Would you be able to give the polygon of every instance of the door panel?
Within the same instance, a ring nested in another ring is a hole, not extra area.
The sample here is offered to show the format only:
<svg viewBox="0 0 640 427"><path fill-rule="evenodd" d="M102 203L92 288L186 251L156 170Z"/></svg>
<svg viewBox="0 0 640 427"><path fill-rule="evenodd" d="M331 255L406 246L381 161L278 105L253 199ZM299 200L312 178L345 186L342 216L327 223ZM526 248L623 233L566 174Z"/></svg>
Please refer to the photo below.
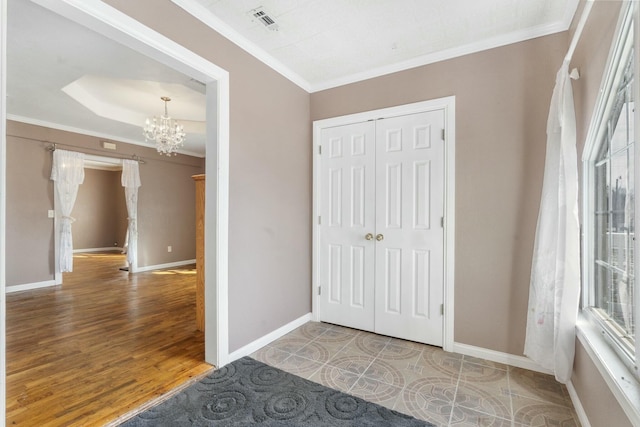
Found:
<svg viewBox="0 0 640 427"><path fill-rule="evenodd" d="M442 346L443 338L443 317L441 313L444 291L444 230L440 222L444 212L444 144L442 133L444 126L444 111L440 110L323 129L321 133L322 156L320 194L321 217L320 248L321 295L319 307L321 320L401 338ZM371 240L364 238L370 232Z"/></svg>
<svg viewBox="0 0 640 427"><path fill-rule="evenodd" d="M383 236L383 240L376 242L375 275L375 332L440 346L442 345L443 323L440 307L443 302L443 260L444 234L441 222L444 210L444 143L441 132L444 127L444 111L435 111L385 119L376 121L376 185L378 198L376 208L376 233Z"/></svg>
<svg viewBox="0 0 640 427"><path fill-rule="evenodd" d="M366 234L375 232L375 122L366 122L356 124L325 129L321 132L321 145L328 151L322 162L321 206L322 230L320 238L321 250L320 258L323 290L320 296L320 320L361 329L374 331L374 260L375 240L366 240Z"/></svg>

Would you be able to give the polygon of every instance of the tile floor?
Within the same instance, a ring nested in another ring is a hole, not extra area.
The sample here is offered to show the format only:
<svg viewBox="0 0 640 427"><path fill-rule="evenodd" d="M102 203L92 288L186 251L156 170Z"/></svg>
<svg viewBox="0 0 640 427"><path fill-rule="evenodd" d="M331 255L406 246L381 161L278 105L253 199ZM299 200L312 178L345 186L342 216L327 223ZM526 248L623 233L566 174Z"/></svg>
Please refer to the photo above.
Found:
<svg viewBox="0 0 640 427"><path fill-rule="evenodd" d="M433 423L438 426L580 426L575 413L566 388L549 376L480 359L446 352L439 348L323 323L309 322L250 356L255 359L308 379Z"/></svg>

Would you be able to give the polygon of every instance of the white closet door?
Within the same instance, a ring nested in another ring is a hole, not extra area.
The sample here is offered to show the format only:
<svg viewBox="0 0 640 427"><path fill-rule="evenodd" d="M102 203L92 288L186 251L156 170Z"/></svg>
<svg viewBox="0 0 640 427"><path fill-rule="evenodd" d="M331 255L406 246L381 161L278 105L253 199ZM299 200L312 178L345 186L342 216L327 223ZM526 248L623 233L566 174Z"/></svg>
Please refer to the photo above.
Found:
<svg viewBox="0 0 640 427"><path fill-rule="evenodd" d="M444 111L435 111L378 120L376 124L376 186L377 190L376 219L376 242L375 271L375 332L439 346L443 344L443 317L442 313L444 273L443 263L444 231L441 222L444 210Z"/></svg>
<svg viewBox="0 0 640 427"><path fill-rule="evenodd" d="M375 239L367 240L366 235L375 231L375 125L373 121L323 129L321 135L322 153L321 186L321 209L320 264L322 291L320 297L320 318L324 321L370 331L374 331L374 261Z"/></svg>

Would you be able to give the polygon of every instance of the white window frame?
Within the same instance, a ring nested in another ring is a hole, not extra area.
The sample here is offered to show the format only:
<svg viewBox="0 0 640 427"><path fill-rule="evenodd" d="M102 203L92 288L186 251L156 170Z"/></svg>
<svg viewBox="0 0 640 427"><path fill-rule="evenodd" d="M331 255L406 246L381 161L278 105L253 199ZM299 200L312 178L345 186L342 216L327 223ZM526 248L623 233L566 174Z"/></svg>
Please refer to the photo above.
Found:
<svg viewBox="0 0 640 427"><path fill-rule="evenodd" d="M615 98L611 92L618 88L627 60L624 59L631 44L635 48L634 65L634 99L639 101L640 71L639 63L640 51L637 2L623 2L614 38L583 151L582 214L583 225L582 306L577 327L577 335L593 362L633 425L640 425L640 371L637 366L640 359L640 329L636 325L635 336L635 360L631 359L613 336L612 328L605 326L599 316L584 307L593 306L594 292L595 221L592 213L595 205L595 180L594 165L597 154ZM636 108L634 119L635 127L634 188L640 188L640 149L637 145L640 133L640 108ZM634 283L634 321L640 320L640 278ZM634 241L634 264L638 267L640 243L640 238ZM640 199L636 197L634 206L636 218L640 215ZM629 33L633 29L633 39L629 40Z"/></svg>

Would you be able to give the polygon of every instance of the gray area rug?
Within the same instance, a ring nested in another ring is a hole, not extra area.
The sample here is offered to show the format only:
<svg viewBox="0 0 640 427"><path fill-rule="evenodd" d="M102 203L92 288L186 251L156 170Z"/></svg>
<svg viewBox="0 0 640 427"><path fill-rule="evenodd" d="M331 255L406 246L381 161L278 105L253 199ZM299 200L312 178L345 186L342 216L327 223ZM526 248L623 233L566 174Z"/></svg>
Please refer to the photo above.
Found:
<svg viewBox="0 0 640 427"><path fill-rule="evenodd" d="M262 363L246 356L215 372L164 402L140 414L121 425L126 427L151 426L250 426L254 425L315 427L322 426L368 426L421 427L434 425L326 387Z"/></svg>

